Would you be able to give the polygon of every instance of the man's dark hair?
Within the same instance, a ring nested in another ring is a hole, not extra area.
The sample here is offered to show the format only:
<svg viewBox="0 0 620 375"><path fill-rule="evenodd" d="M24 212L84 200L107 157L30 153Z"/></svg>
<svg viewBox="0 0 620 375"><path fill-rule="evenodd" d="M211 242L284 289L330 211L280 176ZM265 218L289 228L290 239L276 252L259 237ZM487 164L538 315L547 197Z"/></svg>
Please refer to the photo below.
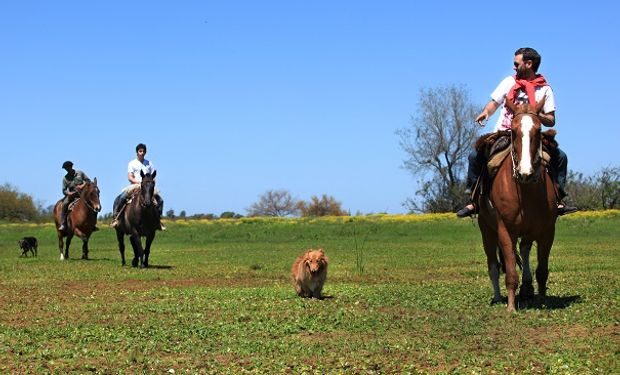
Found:
<svg viewBox="0 0 620 375"><path fill-rule="evenodd" d="M147 148L145 144L141 143L139 143L136 147L136 154L140 149L144 149L145 154L147 152Z"/></svg>
<svg viewBox="0 0 620 375"><path fill-rule="evenodd" d="M541 61L541 57L540 55L535 49L527 47L523 47L525 48L520 48L515 52L515 56L521 54L523 55L523 60L524 62L528 60L532 61L532 68L535 73L536 73L540 65Z"/></svg>

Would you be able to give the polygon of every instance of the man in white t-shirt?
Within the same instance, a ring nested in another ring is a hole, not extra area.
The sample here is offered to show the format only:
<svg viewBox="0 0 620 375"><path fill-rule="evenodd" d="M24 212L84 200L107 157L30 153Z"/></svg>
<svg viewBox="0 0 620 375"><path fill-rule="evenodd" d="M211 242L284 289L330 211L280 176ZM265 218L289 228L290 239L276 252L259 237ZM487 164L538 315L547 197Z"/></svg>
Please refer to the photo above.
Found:
<svg viewBox="0 0 620 375"><path fill-rule="evenodd" d="M536 102L545 99L544 105L538 116L543 125L550 127L555 126L555 100L553 92L543 76L537 73L541 58L537 51L531 48L520 48L515 52L514 63L515 76L510 76L501 81L491 95L491 99L475 120L480 126L484 126L487 119L493 115L497 109L501 108L499 117L493 131L510 130L513 114L505 105L505 100L511 100L516 104L528 103L530 95L534 96ZM567 155L557 147L557 152L551 155L551 164L557 180L560 200L566 196L565 189L567 169ZM486 161L484 154L473 150L469 157L467 184L472 190ZM470 216L475 213L476 209L471 203L456 213L458 217ZM571 207L559 202L558 207L558 214L562 215L577 211L576 207Z"/></svg>
<svg viewBox="0 0 620 375"><path fill-rule="evenodd" d="M131 160L128 164L128 180L131 184L123 189L120 195L115 198L113 209L113 220L111 226L116 227L119 223L118 218L126 203L127 199L135 189L139 189L142 178L140 172L147 174L153 174L155 171L155 167L149 160L145 159L147 148L145 144L141 143L136 146L136 159ZM163 199L162 199L158 189L156 188L154 199L159 211L160 218L163 212ZM160 229L165 231L165 227L160 223Z"/></svg>

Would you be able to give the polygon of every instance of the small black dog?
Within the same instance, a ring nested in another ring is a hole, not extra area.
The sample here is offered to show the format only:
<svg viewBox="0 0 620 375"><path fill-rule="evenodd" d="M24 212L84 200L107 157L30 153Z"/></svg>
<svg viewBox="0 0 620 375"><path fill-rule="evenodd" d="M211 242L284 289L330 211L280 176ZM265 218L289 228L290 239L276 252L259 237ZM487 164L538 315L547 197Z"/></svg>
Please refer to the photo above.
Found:
<svg viewBox="0 0 620 375"><path fill-rule="evenodd" d="M21 256L26 256L27 258L29 250L31 252L33 256L37 256L38 240L34 237L24 237L18 241L18 243L22 252Z"/></svg>

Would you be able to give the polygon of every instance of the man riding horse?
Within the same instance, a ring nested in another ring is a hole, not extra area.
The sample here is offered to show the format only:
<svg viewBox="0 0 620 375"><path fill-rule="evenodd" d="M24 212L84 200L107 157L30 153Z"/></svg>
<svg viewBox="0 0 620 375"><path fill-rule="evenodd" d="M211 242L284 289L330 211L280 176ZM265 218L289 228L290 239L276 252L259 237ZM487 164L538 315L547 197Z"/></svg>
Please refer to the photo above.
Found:
<svg viewBox="0 0 620 375"><path fill-rule="evenodd" d="M62 184L62 190L64 197L62 201L62 206L60 224L58 230L62 231L66 229L66 221L69 204L75 200L79 195L79 189L83 188L86 183L91 181L83 171L73 169L73 163L70 161L66 161L62 164L62 168L66 170L67 174L63 177Z"/></svg>
<svg viewBox="0 0 620 375"><path fill-rule="evenodd" d="M536 73L541 61L541 57L536 50L529 48L520 48L515 52L514 63L515 76L506 77L493 92L490 100L475 120L480 126L484 126L487 119L494 114L497 109L501 107L501 111L494 132L509 130L513 117L513 113L505 104L506 100L516 104L528 103L531 95L536 102L544 101L544 105L538 115L542 124L552 128L555 124L555 101L553 91L542 75ZM551 155L551 167L558 185L558 215L563 215L577 211L577 208L563 204L562 199L567 195L565 189L567 170L567 155L557 147ZM483 167L486 163L485 153L474 149L470 154L467 180L467 184L473 193ZM458 217L470 216L478 211L476 207L471 203L456 213Z"/></svg>
<svg viewBox="0 0 620 375"><path fill-rule="evenodd" d="M149 160L145 159L147 148L145 144L139 143L136 147L136 158L132 160L128 163L128 175L127 175L130 185L124 188L119 196L116 197L113 207L113 220L111 226L115 229L119 224L119 218L133 192L140 188L140 184L142 180L141 173L145 174L153 175L156 169L153 164ZM158 190L156 188L155 195L155 203L158 208L160 219L163 212L163 201ZM162 230L166 229L160 221L157 229Z"/></svg>

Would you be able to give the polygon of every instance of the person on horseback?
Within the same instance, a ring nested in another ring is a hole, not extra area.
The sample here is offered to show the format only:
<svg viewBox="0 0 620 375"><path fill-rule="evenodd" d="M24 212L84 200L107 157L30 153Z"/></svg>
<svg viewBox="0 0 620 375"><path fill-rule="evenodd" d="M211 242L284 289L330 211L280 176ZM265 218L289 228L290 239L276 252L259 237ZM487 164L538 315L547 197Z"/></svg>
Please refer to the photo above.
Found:
<svg viewBox="0 0 620 375"><path fill-rule="evenodd" d="M66 170L67 174L63 177L62 184L62 191L64 196L62 204L60 223L58 230L62 231L66 229L66 221L69 204L77 198L79 194L78 188L79 189L83 188L86 183L91 181L83 171L73 169L73 163L70 161L66 161L62 164L62 168Z"/></svg>
<svg viewBox="0 0 620 375"><path fill-rule="evenodd" d="M507 99L519 104L529 102L529 95L533 95L536 101L544 100L544 104L538 116L542 124L552 128L555 124L555 101L553 91L542 75L536 74L542 58L537 51L532 48L519 48L514 55L514 64L515 76L510 76L501 81L491 95L491 99L486 105L482 111L475 119L480 126L484 126L489 117L493 115L497 109L502 107L494 131L510 130L513 114L504 104ZM577 211L577 208L566 205L561 201L566 195L565 188L567 172L567 156L559 147L551 155L551 167L558 183L559 202L558 207L558 215L563 215ZM483 168L487 161L483 152L479 152L474 149L470 154L467 179L466 183L472 193ZM476 212L476 208L472 202L457 212L457 217L465 217L470 216Z"/></svg>
<svg viewBox="0 0 620 375"><path fill-rule="evenodd" d="M132 160L128 163L128 175L127 175L130 185L124 188L119 196L116 197L113 207L113 219L111 226L115 229L119 224L119 218L123 211L128 199L134 190L139 189L142 178L140 174L141 170L145 174L152 174L156 170L153 164L149 160L145 159L147 148L145 144L139 143L136 147L136 158ZM158 208L160 219L163 212L163 200L158 189L156 187L155 198L155 203ZM165 230L165 227L160 221L158 229Z"/></svg>

